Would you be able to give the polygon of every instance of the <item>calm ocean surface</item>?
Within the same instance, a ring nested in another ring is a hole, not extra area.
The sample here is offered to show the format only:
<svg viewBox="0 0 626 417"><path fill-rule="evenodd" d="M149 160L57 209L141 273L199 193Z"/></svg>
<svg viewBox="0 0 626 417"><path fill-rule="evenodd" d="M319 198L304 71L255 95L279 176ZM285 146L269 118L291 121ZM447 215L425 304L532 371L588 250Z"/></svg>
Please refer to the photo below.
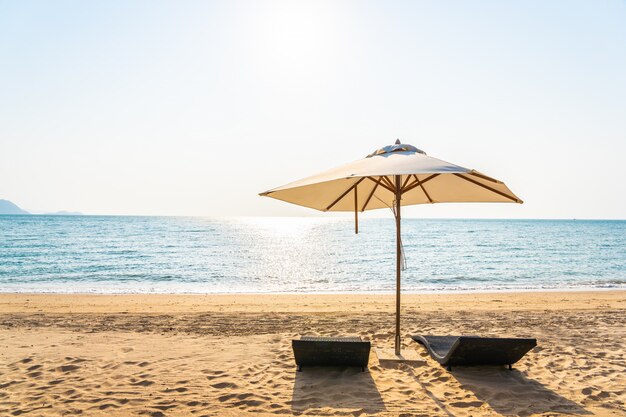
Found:
<svg viewBox="0 0 626 417"><path fill-rule="evenodd" d="M395 226L392 218L361 220L359 236L355 236L351 219L323 218L261 218L219 219L180 217L66 216L5 216L0 216L0 292L193 293L344 292L392 292L395 287ZM403 290L407 292L431 291L626 288L626 221L478 220L431 220L403 219L403 238L408 267L403 274Z"/></svg>

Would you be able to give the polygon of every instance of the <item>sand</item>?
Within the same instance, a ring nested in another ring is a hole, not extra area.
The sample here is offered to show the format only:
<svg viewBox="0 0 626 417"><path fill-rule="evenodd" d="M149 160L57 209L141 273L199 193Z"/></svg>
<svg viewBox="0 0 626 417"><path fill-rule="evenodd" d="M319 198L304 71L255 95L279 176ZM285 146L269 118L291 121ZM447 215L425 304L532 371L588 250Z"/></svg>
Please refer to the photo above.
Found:
<svg viewBox="0 0 626 417"><path fill-rule="evenodd" d="M290 345L291 339L301 334L356 335L371 340L374 347L392 347L394 297L381 295L114 295L52 295L0 294L0 415L162 416L313 415L441 416L626 415L626 291L411 295L403 296L403 329L405 349L415 349L421 360L414 364L381 365L372 351L368 370L311 368L296 373ZM434 334L472 334L488 336L536 337L539 345L509 371L504 367L455 368L448 373L407 336L420 332Z"/></svg>

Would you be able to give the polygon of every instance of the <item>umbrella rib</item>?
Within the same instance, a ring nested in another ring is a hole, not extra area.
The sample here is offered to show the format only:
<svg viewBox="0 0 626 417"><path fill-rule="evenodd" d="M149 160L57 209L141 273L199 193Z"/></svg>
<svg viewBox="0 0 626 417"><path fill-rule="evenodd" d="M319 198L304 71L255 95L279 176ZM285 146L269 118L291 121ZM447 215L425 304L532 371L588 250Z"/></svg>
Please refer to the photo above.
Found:
<svg viewBox="0 0 626 417"><path fill-rule="evenodd" d="M469 175L475 176L482 179L495 183L503 183L500 181L495 179L479 173L473 170L467 173L471 174Z"/></svg>
<svg viewBox="0 0 626 417"><path fill-rule="evenodd" d="M457 173L454 173L454 175L467 181L479 186L499 195L509 199L515 202L519 203L522 201L515 197L514 197L479 182L473 179L469 178Z"/></svg>
<svg viewBox="0 0 626 417"><path fill-rule="evenodd" d="M418 183L423 192L431 204L434 203L434 202L428 193L423 185L419 180L417 176L417 175L414 174L415 179Z"/></svg>
<svg viewBox="0 0 626 417"><path fill-rule="evenodd" d="M416 178L416 181L412 182L412 183L407 185L408 181L406 181L404 185L402 187L402 193L404 193L406 191L413 189L418 183L417 178L415 174L412 174L408 176L409 180L412 176Z"/></svg>
<svg viewBox="0 0 626 417"><path fill-rule="evenodd" d="M328 211L349 193L353 189L361 182L365 179L365 177L361 177L357 182L352 185L342 194L331 204L323 211Z"/></svg>
<svg viewBox="0 0 626 417"><path fill-rule="evenodd" d="M408 187L415 188L412 186L416 185L416 182L415 181L413 182L407 186L403 186L402 189L402 193L406 192L404 191L406 190L410 188ZM412 175L409 175L409 179L411 176Z"/></svg>
<svg viewBox="0 0 626 417"><path fill-rule="evenodd" d="M420 182L418 181L412 183L403 190L403 193L410 191L419 185L420 185ZM433 174L422 181L421 180L421 184L424 184L434 178L440 175L438 172L437 174Z"/></svg>
<svg viewBox="0 0 626 417"><path fill-rule="evenodd" d="M377 188L380 184L381 180L380 176L378 180L379 181L376 181L374 186L371 192L365 202L361 210L362 212L364 211L375 192ZM367 178L371 179L373 178L369 177Z"/></svg>
<svg viewBox="0 0 626 417"><path fill-rule="evenodd" d="M367 178L371 180L372 182L377 183L389 191L393 193L395 193L395 189L392 188L387 185L383 180L384 177L383 176L379 176L379 180L378 182L371 177L368 176Z"/></svg>
<svg viewBox="0 0 626 417"><path fill-rule="evenodd" d="M405 188L405 187L409 181L411 177L411 175L408 175L406 179L402 185L401 188L401 190Z"/></svg>
<svg viewBox="0 0 626 417"><path fill-rule="evenodd" d="M381 176L381 177L386 184L392 192L395 192L395 186L391 180L387 177L385 176Z"/></svg>

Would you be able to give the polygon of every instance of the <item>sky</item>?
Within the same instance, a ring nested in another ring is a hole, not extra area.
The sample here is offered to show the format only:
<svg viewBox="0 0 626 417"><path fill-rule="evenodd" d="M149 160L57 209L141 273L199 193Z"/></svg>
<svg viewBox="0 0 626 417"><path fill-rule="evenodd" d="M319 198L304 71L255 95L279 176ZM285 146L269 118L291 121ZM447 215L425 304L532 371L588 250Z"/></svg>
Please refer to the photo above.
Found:
<svg viewBox="0 0 626 417"><path fill-rule="evenodd" d="M65 210L94 214L234 216L334 216L261 197L257 193L362 157L398 138L438 158L480 171L505 182L526 204L440 204L403 207L403 217L551 218L625 219L626 211L626 13L625 1L266 1L0 1L0 196L34 212ZM367 216L391 216L383 210Z"/></svg>

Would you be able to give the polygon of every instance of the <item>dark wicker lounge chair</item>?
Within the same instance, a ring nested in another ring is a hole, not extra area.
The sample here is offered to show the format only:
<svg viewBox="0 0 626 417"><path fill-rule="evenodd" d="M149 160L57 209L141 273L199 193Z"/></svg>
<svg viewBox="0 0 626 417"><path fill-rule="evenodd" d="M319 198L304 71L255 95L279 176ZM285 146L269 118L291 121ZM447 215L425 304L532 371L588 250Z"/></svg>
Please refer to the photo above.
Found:
<svg viewBox="0 0 626 417"><path fill-rule="evenodd" d="M416 335L411 338L426 347L432 357L449 370L455 365L508 365L509 369L529 351L537 345L535 338L494 338L470 336L430 336Z"/></svg>
<svg viewBox="0 0 626 417"><path fill-rule="evenodd" d="M292 340L292 346L298 371L301 371L303 366L353 366L360 367L363 372L368 365L369 355L371 345L369 341L362 341L360 337L325 337L303 336L301 338Z"/></svg>

